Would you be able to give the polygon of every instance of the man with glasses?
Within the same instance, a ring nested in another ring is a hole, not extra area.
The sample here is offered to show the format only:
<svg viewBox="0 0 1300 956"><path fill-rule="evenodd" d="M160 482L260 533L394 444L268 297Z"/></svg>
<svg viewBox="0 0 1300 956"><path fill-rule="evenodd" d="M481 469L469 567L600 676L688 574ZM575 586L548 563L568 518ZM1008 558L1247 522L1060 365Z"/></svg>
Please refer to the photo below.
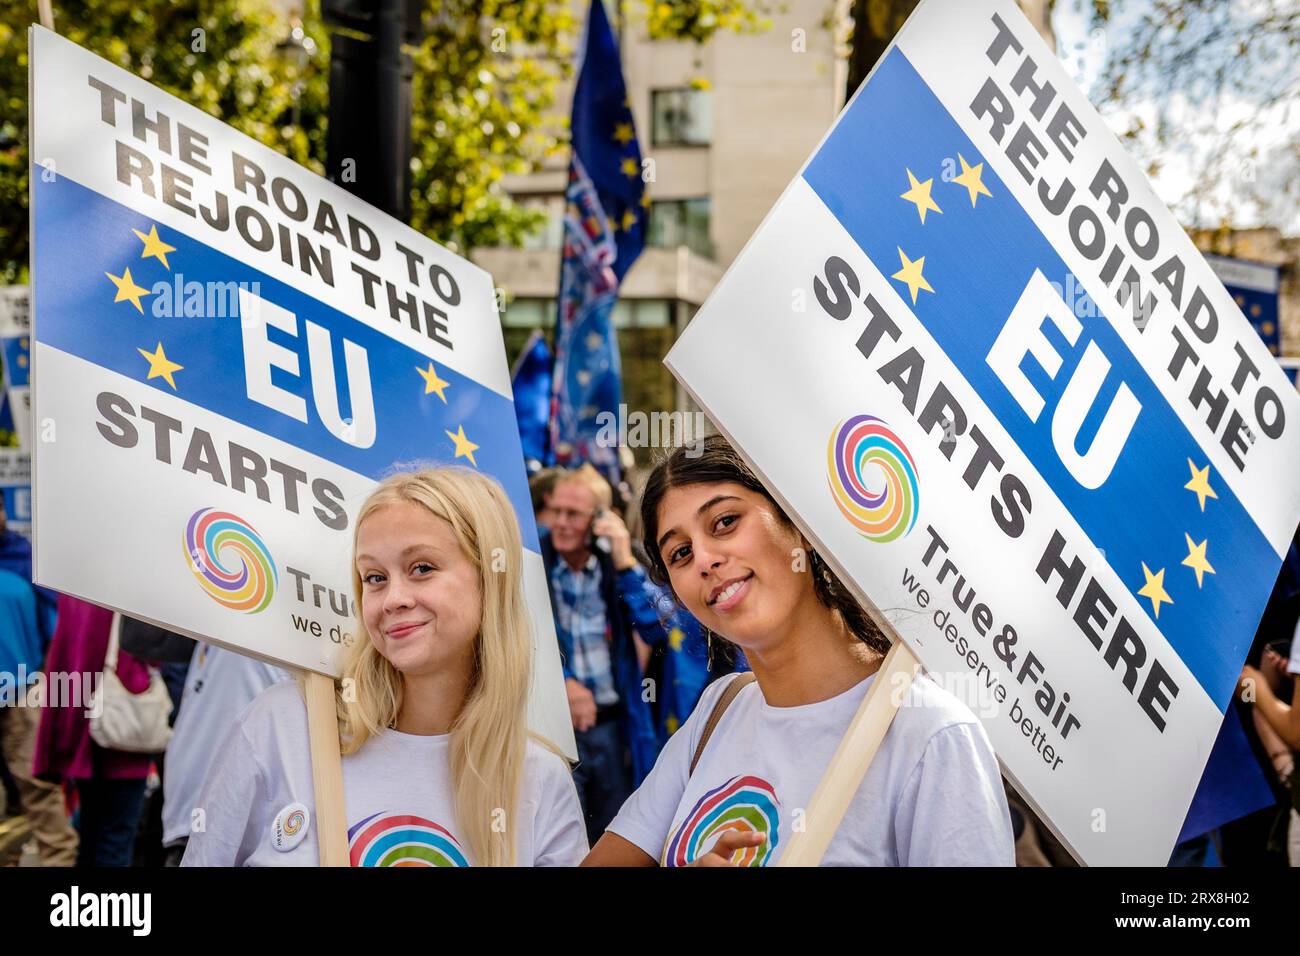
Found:
<svg viewBox="0 0 1300 956"><path fill-rule="evenodd" d="M549 532L542 540L569 703L580 760L573 773L585 815L590 841L595 843L624 802L653 765L658 749L651 706L654 695L644 688L632 630L637 630L648 640L658 640L664 625L652 611L654 601L643 598L651 584L632 552L630 534L622 519L612 511L612 492L607 482L588 464L559 474L545 502Z"/></svg>

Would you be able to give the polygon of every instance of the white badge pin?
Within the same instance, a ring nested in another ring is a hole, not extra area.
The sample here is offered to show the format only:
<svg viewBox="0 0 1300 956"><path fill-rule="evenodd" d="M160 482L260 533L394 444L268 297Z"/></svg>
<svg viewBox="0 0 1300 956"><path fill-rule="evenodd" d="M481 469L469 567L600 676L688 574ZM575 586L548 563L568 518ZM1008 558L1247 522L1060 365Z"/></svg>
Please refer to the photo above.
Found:
<svg viewBox="0 0 1300 956"><path fill-rule="evenodd" d="M281 809L273 820L270 837L273 848L282 852L287 852L298 846L305 837L310 825L310 812L306 805L301 803L292 803Z"/></svg>

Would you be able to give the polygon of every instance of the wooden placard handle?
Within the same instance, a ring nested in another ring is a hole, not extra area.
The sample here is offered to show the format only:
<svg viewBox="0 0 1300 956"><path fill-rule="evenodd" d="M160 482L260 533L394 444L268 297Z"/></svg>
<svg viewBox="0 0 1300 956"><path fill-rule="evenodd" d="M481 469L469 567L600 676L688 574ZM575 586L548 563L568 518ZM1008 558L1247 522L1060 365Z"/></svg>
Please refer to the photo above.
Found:
<svg viewBox="0 0 1300 956"><path fill-rule="evenodd" d="M307 706L315 808L314 809L319 849L319 862L321 867L346 867L350 864L346 828L346 819L334 679L308 670L305 674L304 690Z"/></svg>
<svg viewBox="0 0 1300 956"><path fill-rule="evenodd" d="M920 668L919 661L901 640L895 640L865 697L836 750L806 809L807 829L795 833L776 865L786 867L819 865L912 682Z"/></svg>
<svg viewBox="0 0 1300 956"><path fill-rule="evenodd" d="M38 14L41 25L47 29L54 30L52 0L37 0Z"/></svg>

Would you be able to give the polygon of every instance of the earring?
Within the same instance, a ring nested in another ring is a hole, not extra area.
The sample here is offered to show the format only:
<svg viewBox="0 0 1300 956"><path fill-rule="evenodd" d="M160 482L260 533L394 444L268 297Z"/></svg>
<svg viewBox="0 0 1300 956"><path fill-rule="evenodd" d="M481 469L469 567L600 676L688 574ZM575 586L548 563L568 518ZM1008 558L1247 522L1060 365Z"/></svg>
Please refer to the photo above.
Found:
<svg viewBox="0 0 1300 956"><path fill-rule="evenodd" d="M707 626L703 627L706 640L707 656L707 661L706 666L709 671L713 671L713 663L714 651L713 634Z"/></svg>
<svg viewBox="0 0 1300 956"><path fill-rule="evenodd" d="M833 588L833 579L828 566L825 562L815 550L810 551L811 562L816 573L823 583L828 588Z"/></svg>

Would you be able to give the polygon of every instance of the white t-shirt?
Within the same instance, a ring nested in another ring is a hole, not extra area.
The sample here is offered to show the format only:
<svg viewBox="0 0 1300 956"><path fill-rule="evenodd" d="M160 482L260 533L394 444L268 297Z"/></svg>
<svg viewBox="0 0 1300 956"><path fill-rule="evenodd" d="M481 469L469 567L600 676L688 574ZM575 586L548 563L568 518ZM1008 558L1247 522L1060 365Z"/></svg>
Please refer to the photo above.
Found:
<svg viewBox="0 0 1300 956"><path fill-rule="evenodd" d="M215 752L225 738L239 713L260 693L274 684L292 679L292 675L280 668L229 650L199 642L192 656L174 729L165 757L163 822L163 844L167 847L189 836L193 811Z"/></svg>
<svg viewBox="0 0 1300 956"><path fill-rule="evenodd" d="M191 834L182 866L314 866L319 861L306 707L296 682L276 685L260 695L241 714L216 755L198 803L204 814L204 831ZM449 758L450 735L411 735L388 729L342 760L349 847L353 866L421 865L464 866L471 864L468 847L457 836ZM526 756L517 819L505 823L515 828L517 863L523 866L577 866L589 849L575 786L565 760L530 739Z"/></svg>
<svg viewBox="0 0 1300 956"><path fill-rule="evenodd" d="M608 827L665 865L686 865L710 849L725 829L759 830L768 838L759 848L743 850L746 865L771 865L788 845L796 826L806 824L806 806L875 676L871 676L835 698L807 705L777 708L766 703L756 681L739 692L714 730L693 775L687 773L698 741L727 680L714 681L683 728L670 738L652 771ZM1009 812L996 760L982 725L964 705L925 676L918 676L891 724L823 860L823 865L876 866L1014 865L1014 843Z"/></svg>

